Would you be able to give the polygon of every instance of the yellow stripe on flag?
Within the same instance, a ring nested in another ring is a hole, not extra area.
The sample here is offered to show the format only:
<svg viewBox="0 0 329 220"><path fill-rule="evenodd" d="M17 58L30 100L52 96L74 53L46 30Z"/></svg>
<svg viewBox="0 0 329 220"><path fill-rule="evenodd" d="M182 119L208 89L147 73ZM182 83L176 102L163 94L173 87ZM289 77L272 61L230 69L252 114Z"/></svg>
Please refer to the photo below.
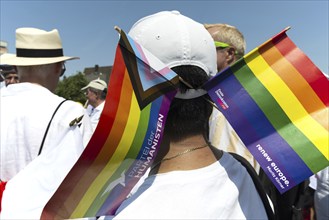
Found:
<svg viewBox="0 0 329 220"><path fill-rule="evenodd" d="M72 214L71 218L75 216L81 216L81 213L85 214L94 201L96 197L104 186L103 184L106 183L109 178L114 174L116 169L120 166L129 150L134 138L132 134L136 133L137 128L140 117L140 113L138 104L135 96L133 95L132 99L131 104L129 115L126 126L119 144L115 152L102 171L93 182L83 197L73 213ZM108 197L104 197L105 199Z"/></svg>
<svg viewBox="0 0 329 220"><path fill-rule="evenodd" d="M247 64L251 70L255 75L271 94L278 103L295 126L310 140L327 159L329 158L328 142L329 136L328 131L323 127L315 120L311 117L285 83L267 63L259 53L256 50L254 56L249 56L245 58Z"/></svg>
<svg viewBox="0 0 329 220"><path fill-rule="evenodd" d="M67 202L69 204L76 204L77 200L74 200L74 195L85 191L85 183L90 182L90 178L95 176L95 172L97 174L101 171L99 166L101 166L105 159L107 161L108 154L107 149L109 146L112 147L113 138L114 138L113 128L121 126L122 117L115 117L111 131L108 136L101 150L95 159L82 176L79 181L74 188L68 197ZM121 99L126 100L126 97L131 97L131 90L127 89L121 89L120 102L118 108L118 112L117 116L123 115L120 114L126 106L125 101L121 101ZM122 88L130 88L126 86L131 86L129 77L126 72L124 76ZM71 219L75 216L83 216L87 209L82 213L75 211L73 211L70 217ZM79 203L87 201L85 200L80 200ZM90 201L89 199L86 200Z"/></svg>
<svg viewBox="0 0 329 220"><path fill-rule="evenodd" d="M280 77L295 95L296 97L305 109L312 117L328 131L329 113L328 109L316 93L308 82L300 73L280 52L277 47L273 46L262 53L262 57L269 63L272 68ZM286 73L289 72L289 74Z"/></svg>

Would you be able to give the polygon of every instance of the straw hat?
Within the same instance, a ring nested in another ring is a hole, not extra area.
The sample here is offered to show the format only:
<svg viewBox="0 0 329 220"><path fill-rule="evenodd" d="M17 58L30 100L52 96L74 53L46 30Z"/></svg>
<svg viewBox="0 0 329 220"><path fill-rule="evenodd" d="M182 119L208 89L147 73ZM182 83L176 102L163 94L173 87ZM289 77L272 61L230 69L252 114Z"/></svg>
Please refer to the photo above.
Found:
<svg viewBox="0 0 329 220"><path fill-rule="evenodd" d="M62 43L57 29L46 31L35 28L18 28L16 31L16 55L2 56L0 58L0 64L5 64L19 66L27 66L48 64L60 62L75 59L80 59L77 57L72 57L64 56L63 52Z"/></svg>

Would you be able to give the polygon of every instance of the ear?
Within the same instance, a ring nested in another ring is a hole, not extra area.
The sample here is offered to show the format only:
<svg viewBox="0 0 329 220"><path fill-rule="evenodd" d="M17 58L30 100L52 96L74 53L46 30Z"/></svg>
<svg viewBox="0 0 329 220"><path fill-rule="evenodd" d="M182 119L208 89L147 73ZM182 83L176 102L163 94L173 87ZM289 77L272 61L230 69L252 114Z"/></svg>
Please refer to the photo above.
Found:
<svg viewBox="0 0 329 220"><path fill-rule="evenodd" d="M226 52L227 52L226 59L228 64L232 64L235 60L235 55L236 51L235 48L231 47L229 48L228 48Z"/></svg>

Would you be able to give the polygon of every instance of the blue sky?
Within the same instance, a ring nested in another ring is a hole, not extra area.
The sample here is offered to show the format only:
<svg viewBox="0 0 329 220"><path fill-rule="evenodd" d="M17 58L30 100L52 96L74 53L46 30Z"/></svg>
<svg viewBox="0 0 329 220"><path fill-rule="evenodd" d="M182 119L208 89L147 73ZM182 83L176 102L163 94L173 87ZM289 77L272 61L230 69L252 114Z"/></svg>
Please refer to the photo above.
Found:
<svg viewBox="0 0 329 220"><path fill-rule="evenodd" d="M116 1L104 0L100 1L84 0L54 0L34 1L0 0L0 39L9 43L9 53L15 53L15 29L21 27L35 27L47 30L58 29L61 35L65 56L79 56L81 60L68 61L66 65L67 69L66 75L74 74L78 71L83 71L85 67L92 67L96 64L106 66L113 64L115 50L118 40L118 35L113 27L117 25L127 32L136 21L144 16L165 10L178 10L183 14L201 23L226 23L236 26L245 36L247 43L247 53L288 26L292 28L286 33L294 42L323 72L328 73L328 7L328 0L316 1L284 1L280 0L272 1L265 0L261 1L238 0L225 1L217 0L209 1L205 0L195 1L161 1L157 0L151 1L128 1L124 0Z"/></svg>

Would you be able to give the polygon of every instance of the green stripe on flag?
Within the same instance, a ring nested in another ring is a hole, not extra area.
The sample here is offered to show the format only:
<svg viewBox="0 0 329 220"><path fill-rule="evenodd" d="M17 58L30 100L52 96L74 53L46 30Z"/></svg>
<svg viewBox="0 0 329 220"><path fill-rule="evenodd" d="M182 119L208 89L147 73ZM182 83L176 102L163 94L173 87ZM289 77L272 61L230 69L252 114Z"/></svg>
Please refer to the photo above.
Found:
<svg viewBox="0 0 329 220"><path fill-rule="evenodd" d="M231 68L235 75L242 85L257 104L266 116L269 121L281 136L292 148L301 158L305 163L312 171L314 173L321 169L322 165L329 162L326 159L321 153L307 137L298 129L296 127L290 120L284 112L282 108L278 105L276 101L269 92L257 78L251 70L247 65L249 59L251 60L258 56L258 53L254 53L254 54L247 57L246 60L240 60L239 65L232 66Z"/></svg>

